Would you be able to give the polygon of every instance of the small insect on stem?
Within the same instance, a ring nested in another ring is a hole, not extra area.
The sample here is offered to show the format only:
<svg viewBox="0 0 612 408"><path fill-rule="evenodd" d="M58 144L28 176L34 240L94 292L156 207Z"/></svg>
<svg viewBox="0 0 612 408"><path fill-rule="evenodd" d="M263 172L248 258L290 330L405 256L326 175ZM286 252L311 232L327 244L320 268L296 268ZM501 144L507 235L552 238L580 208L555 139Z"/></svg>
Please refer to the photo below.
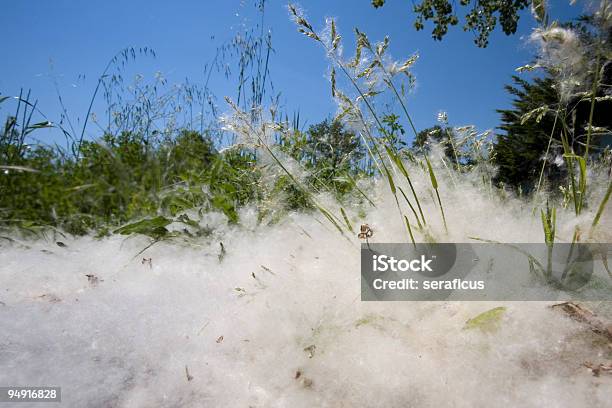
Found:
<svg viewBox="0 0 612 408"><path fill-rule="evenodd" d="M373 235L373 231L368 224L362 224L360 227L360 231L358 235L359 240L360 239L365 239L368 246L369 248L369 243L368 238L372 237Z"/></svg>
<svg viewBox="0 0 612 408"><path fill-rule="evenodd" d="M360 233L359 231L358 238L361 239L366 239L373 236L373 231L368 224L362 224L360 228Z"/></svg>

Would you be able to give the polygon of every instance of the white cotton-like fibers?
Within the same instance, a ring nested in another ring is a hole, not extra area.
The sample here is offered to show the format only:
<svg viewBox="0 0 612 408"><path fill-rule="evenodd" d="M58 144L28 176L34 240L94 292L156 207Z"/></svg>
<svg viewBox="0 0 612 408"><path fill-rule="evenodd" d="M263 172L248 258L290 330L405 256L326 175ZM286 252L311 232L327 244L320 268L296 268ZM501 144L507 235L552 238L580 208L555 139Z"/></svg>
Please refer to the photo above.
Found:
<svg viewBox="0 0 612 408"><path fill-rule="evenodd" d="M0 256L0 385L61 385L64 407L469 407L515 406L528 407L612 407L612 375L594 376L582 363L610 363L612 352L606 341L587 327L548 307L551 302L360 302L359 240L355 237L344 238L318 214L293 215L272 226L256 226L254 212L243 211L241 225L229 228L220 222L211 238L202 239L198 247L162 241L135 257L149 242L146 238L114 236L100 240L87 237L63 240L65 248L43 240L1 245ZM450 231L445 236L436 203L424 192L423 208L436 238L448 242L466 242L470 236L509 242L541 242L543 238L538 218L531 216L532 206L512 199L502 202L457 176L455 185L442 183L441 192ZM373 191L377 206L362 220L352 214L353 223L368 222L376 232L371 241L386 242L406 241L405 231L387 187L381 182ZM497 331L464 330L465 321L498 305L508 308ZM567 238L576 223L570 213L558 213L559 235ZM416 190L426 192L428 177L411 168ZM610 211L606 211L601 220L601 232L610 231ZM227 253L219 260L221 241ZM598 312L609 306L593 304Z"/></svg>

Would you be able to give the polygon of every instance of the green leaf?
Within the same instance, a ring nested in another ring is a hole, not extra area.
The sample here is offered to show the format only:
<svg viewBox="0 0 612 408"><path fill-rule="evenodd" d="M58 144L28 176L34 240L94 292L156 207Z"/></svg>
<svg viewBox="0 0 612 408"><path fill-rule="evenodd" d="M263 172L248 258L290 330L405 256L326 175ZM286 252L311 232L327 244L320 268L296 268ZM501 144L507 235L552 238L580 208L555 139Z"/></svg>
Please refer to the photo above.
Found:
<svg viewBox="0 0 612 408"><path fill-rule="evenodd" d="M432 187L437 190L438 189L438 185L436 177L430 162L428 158L426 157L425 157L431 181Z"/></svg>
<svg viewBox="0 0 612 408"><path fill-rule="evenodd" d="M609 199L612 194L612 181L611 179L606 192L599 206L595 217L593 220L592 224L592 228L595 228L597 225Z"/></svg>
<svg viewBox="0 0 612 408"><path fill-rule="evenodd" d="M546 212L543 210L541 210L541 217L545 238L545 243L550 245L554 244L556 221L556 210L553 206L552 211L547 204Z"/></svg>
<svg viewBox="0 0 612 408"><path fill-rule="evenodd" d="M53 126L52 122L48 121L44 121L44 122L37 123L33 125L28 126L28 129L36 129L40 128L53 127Z"/></svg>
<svg viewBox="0 0 612 408"><path fill-rule="evenodd" d="M37 129L46 128L50 128L54 127L53 123L49 121L46 121L38 123L28 126L26 129L26 134L28 134Z"/></svg>
<svg viewBox="0 0 612 408"><path fill-rule="evenodd" d="M584 194L586 190L586 178L587 174L586 165L586 160L582 157L578 157L579 167L580 173L579 184L579 188L581 192L581 194Z"/></svg>
<svg viewBox="0 0 612 408"><path fill-rule="evenodd" d="M336 73L335 68L332 68L331 75L331 83L332 97L335 97L336 95Z"/></svg>
<svg viewBox="0 0 612 408"><path fill-rule="evenodd" d="M191 219L185 214L181 214L176 220L178 222L180 222L192 227L197 228L199 227L199 224L195 221Z"/></svg>
<svg viewBox="0 0 612 408"><path fill-rule="evenodd" d="M217 194L212 198L211 203L214 208L221 210L228 219L230 223L237 223L239 218L233 201L227 195L223 194Z"/></svg>
<svg viewBox="0 0 612 408"><path fill-rule="evenodd" d="M401 187L399 187L397 188L401 191L400 192L407 203L414 215L416 220L417 220L418 228L421 229L422 227L421 221L420 221L415 209L405 193Z"/></svg>
<svg viewBox="0 0 612 408"><path fill-rule="evenodd" d="M343 234L343 231L341 227L336 221L332 215L331 213L330 213L325 209L319 205L315 204L315 205L320 212L334 225L339 232Z"/></svg>
<svg viewBox="0 0 612 408"><path fill-rule="evenodd" d="M340 210L346 224L351 233L355 232L354 231L349 219L344 209L344 208L341 207Z"/></svg>
<svg viewBox="0 0 612 408"><path fill-rule="evenodd" d="M392 160L406 179L409 179L409 175L399 156L392 151L389 146L385 145L385 150L387 151L388 155Z"/></svg>
<svg viewBox="0 0 612 408"><path fill-rule="evenodd" d="M158 217L145 219L121 227L113 231L113 233L117 233L122 235L139 234L146 235L156 239L158 239L164 236L169 232L165 227L173 222L172 220L159 215Z"/></svg>
<svg viewBox="0 0 612 408"><path fill-rule="evenodd" d="M385 165L384 169L388 179L391 190L394 195L396 194L396 187L392 176L386 166Z"/></svg>
<svg viewBox="0 0 612 408"><path fill-rule="evenodd" d="M576 211L578 215L581 211L583 202L586 194L587 180L587 176L586 161L584 157L573 154L564 154L563 157L570 159L574 159L578 161L579 167L579 175L578 188L579 196L576 204L577 206Z"/></svg>
<svg viewBox="0 0 612 408"><path fill-rule="evenodd" d="M412 231L408 218L404 215L405 224L409 233L410 237L412 242L416 249L416 244Z"/></svg>
<svg viewBox="0 0 612 408"><path fill-rule="evenodd" d="M507 310L506 307L496 307L480 314L473 318L468 320L465 325L463 329L476 329L487 332L495 331L498 327L504 314Z"/></svg>

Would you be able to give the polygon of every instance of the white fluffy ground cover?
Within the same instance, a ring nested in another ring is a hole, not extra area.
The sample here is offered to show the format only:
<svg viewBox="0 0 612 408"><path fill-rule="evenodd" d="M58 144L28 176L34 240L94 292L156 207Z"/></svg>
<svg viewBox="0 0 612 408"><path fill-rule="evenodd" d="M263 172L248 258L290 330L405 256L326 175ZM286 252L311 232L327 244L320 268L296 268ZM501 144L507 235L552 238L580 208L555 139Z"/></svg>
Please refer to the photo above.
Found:
<svg viewBox="0 0 612 408"><path fill-rule="evenodd" d="M164 241L135 257L149 242L145 237L126 237L62 239L66 246L61 248L51 241L1 243L0 261L0 385L61 385L64 407L498 407L612 407L612 375L594 376L582 363L610 363L612 351L607 341L543 302L360 302L359 241L355 238L344 239L317 215L294 215L272 226L254 226L255 214L244 211L242 226L228 227L219 222L214 235L193 247ZM542 242L540 220L531 216L531 207L512 200L499 202L466 181L459 187L441 186L450 233L445 237L434 201L426 198L424 209L439 240L462 242L473 236L509 242ZM383 184L376 187L377 206L364 218L376 231L372 240L383 242L406 241L404 226L398 220L394 202ZM508 308L497 331L465 330L465 321L498 305ZM572 232L572 216L560 213L558 233L566 237ZM602 218L602 231L611 231L609 210ZM423 177L415 187L426 190L427 178ZM227 252L220 261L220 241ZM143 257L151 258L151 264L141 262ZM603 310L610 305L590 305Z"/></svg>

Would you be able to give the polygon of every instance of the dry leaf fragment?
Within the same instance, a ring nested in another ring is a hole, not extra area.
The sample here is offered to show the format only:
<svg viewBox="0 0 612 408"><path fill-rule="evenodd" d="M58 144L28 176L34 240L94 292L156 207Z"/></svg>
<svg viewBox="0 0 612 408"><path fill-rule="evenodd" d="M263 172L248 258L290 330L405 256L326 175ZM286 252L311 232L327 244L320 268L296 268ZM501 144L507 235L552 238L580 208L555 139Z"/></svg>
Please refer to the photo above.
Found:
<svg viewBox="0 0 612 408"><path fill-rule="evenodd" d="M612 364L608 364L608 365L601 363L598 365L596 365L590 362L585 362L583 365L589 369L595 377L599 377L602 373L612 374Z"/></svg>
<svg viewBox="0 0 612 408"><path fill-rule="evenodd" d="M550 306L553 308L559 308L565 312L569 317L577 321L587 324L593 332L603 335L608 338L608 340L612 341L612 324L602 321L595 313L584 307L573 302L566 302Z"/></svg>

